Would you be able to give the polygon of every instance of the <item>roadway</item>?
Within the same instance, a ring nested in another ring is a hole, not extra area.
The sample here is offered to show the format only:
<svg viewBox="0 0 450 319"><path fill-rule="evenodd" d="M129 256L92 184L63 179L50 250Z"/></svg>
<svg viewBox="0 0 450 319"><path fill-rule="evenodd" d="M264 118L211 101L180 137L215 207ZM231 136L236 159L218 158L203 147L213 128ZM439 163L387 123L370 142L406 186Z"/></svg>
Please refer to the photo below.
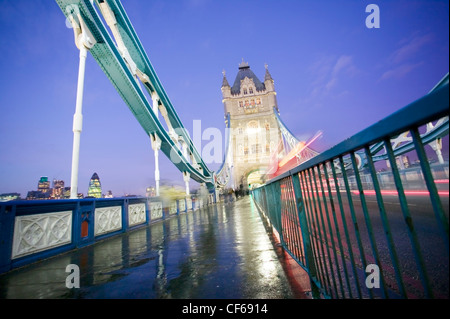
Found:
<svg viewBox="0 0 450 319"><path fill-rule="evenodd" d="M421 195L407 195L408 207L415 233L417 237L424 262L425 268L433 290L435 298L449 298L449 253L434 214L429 197L425 194ZM393 194L383 195L383 200L390 231L400 266L401 275L408 292L408 298L423 298L424 294L408 230L397 195ZM375 243L388 287L396 289L397 285L394 269L384 228L380 216L380 211L376 195L366 195L365 200ZM336 229L331 213L331 206L327 204L333 233L333 239L335 246L338 250L338 262L339 266L342 272L343 268L340 255L344 255L348 271L351 275L351 261L347 242L344 236L345 232L337 196L333 196L338 225ZM364 254L367 264L376 264L359 194L352 194L353 207ZM342 207L344 212L345 220L349 233L350 243L354 256L355 263L362 269L361 262L361 256L354 225L347 196L342 192ZM322 218L317 218L315 224L313 235L322 245L316 254L327 258L322 259L329 265L328 256L334 262L334 255L332 251L332 238L327 230L326 243L323 230ZM449 214L449 196L440 196L447 221ZM324 207L322 204L322 214L326 230L329 229ZM336 230L340 231L343 253L339 248L339 241L336 236ZM390 297L399 297L394 292Z"/></svg>

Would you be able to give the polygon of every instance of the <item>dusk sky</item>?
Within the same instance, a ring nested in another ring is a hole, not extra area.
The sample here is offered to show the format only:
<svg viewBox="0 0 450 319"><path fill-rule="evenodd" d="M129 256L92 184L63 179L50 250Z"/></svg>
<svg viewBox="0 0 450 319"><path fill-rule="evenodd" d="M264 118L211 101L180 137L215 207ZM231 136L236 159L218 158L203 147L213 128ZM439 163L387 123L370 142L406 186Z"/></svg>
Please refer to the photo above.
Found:
<svg viewBox="0 0 450 319"><path fill-rule="evenodd" d="M308 139L321 129L323 136L311 147L323 151L382 119L426 94L449 70L449 2L425 0L320 1L306 0L122 0L123 5L148 56L182 122L192 135L193 120L201 120L202 129L213 127L225 130L221 89L223 69L230 84L234 82L242 57L259 79L264 80L265 62L274 80L280 114L287 127L300 139ZM72 30L66 27L65 16L54 0L0 0L1 57L0 62L0 193L19 192L23 199L31 189L36 191L39 178L61 179L70 187L73 134L72 124L75 107L79 57ZM148 137L92 56L87 57L83 110L83 129L81 136L79 191L86 195L90 178L95 171L99 175L104 194L110 189L115 197L127 194L145 195L145 187L154 185L154 154ZM183 185L182 173L160 152L161 181ZM380 28L366 28L366 5L376 3L380 10ZM209 164L210 170L216 170L220 163ZM191 187L196 189L197 184L191 180Z"/></svg>

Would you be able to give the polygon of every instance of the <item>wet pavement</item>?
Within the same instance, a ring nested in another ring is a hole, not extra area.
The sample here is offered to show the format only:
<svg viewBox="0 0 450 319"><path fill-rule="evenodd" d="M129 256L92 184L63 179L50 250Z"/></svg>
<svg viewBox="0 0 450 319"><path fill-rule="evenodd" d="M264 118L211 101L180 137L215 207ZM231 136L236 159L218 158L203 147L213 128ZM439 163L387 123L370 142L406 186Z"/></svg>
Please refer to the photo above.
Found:
<svg viewBox="0 0 450 319"><path fill-rule="evenodd" d="M167 219L127 233L116 236L83 248L79 249L0 275L0 299L80 299L111 299L115 298L128 299L290 299L309 298L310 294L309 282L306 273L281 249L274 236L267 232L257 209L249 196L228 204L222 203ZM66 266L73 264L79 267L80 288L66 288L66 280L71 273L66 271Z"/></svg>

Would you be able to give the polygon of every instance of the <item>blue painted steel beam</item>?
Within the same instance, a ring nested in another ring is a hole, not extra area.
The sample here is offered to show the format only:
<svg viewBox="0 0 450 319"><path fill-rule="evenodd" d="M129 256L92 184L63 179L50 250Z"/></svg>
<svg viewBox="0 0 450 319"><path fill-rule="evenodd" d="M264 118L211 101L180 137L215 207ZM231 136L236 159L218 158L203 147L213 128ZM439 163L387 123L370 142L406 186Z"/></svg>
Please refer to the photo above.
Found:
<svg viewBox="0 0 450 319"><path fill-rule="evenodd" d="M170 137L154 113L147 98L123 59L101 19L96 9L89 0L56 0L64 14L69 18L70 12L65 11L68 6L75 6L79 8L80 14L95 38L97 42L90 51L92 55L110 80L137 120L148 135L157 134L161 140L161 150L174 164L182 172L189 172L192 179L200 183L206 183L209 189L214 187L213 174L200 157L187 133L179 120L142 47L122 7L118 1L110 1L111 5L114 9L121 27L119 29L134 61L141 70L146 72L159 96L166 108L174 128L180 128L177 133L182 134L192 155L203 170L199 170L185 158L174 141Z"/></svg>
<svg viewBox="0 0 450 319"><path fill-rule="evenodd" d="M108 3L111 9L114 13L118 23L120 33L134 62L136 63L139 69L149 76L151 84L150 91L156 91L162 103L166 108L170 122L174 129L181 129L176 132L182 135L187 143L189 148L196 160L202 167L203 171L208 173L207 176L212 176L212 172L208 168L203 162L200 155L189 137L170 100L157 75L134 29L120 1L114 0L103 0ZM96 0L98 5L99 0Z"/></svg>

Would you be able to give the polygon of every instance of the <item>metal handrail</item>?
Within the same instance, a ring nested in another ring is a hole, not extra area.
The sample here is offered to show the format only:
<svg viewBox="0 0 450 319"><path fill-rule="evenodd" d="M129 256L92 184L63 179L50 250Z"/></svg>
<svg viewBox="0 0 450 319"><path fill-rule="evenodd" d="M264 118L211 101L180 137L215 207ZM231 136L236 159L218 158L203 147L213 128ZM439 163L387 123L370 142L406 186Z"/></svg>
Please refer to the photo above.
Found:
<svg viewBox="0 0 450 319"><path fill-rule="evenodd" d="M449 247L448 214L442 203L442 198L448 197L448 190L438 190L424 146L433 140L420 135L419 130L422 126L447 116L449 112L449 83L441 81L431 92L389 116L304 163L272 179L252 191L252 196L257 206L278 233L282 246L310 275L312 291L315 297L340 298L448 298L448 269ZM414 212L409 203L409 190L404 186L403 170L398 169L391 140L408 131L411 135L413 148L420 163L421 175L427 190L420 193L427 195L426 202L426 222ZM387 193L381 187L380 174L376 171L374 159L377 155L370 149L376 144L382 143L395 188ZM357 162L357 155L363 153L368 164L362 168ZM427 236L423 237L420 227L433 227L423 223L432 223L434 227ZM439 265L430 265L431 256L437 256ZM443 166L448 184L448 160ZM376 201L367 199L375 194ZM448 137L448 129L442 133ZM406 262L404 255L411 256ZM385 196L390 196L388 205ZM376 202L375 209L371 203Z"/></svg>

